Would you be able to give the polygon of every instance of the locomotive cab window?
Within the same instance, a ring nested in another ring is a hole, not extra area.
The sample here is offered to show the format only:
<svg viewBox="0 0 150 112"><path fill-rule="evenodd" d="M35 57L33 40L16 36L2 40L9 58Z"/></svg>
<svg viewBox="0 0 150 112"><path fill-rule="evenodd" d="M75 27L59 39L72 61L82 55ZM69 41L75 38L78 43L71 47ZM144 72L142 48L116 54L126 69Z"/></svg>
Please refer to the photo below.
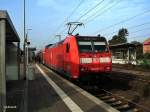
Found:
<svg viewBox="0 0 150 112"><path fill-rule="evenodd" d="M70 44L68 42L66 45L66 52L69 53L70 48Z"/></svg>
<svg viewBox="0 0 150 112"><path fill-rule="evenodd" d="M81 52L92 52L92 43L88 41L79 41L78 43L80 53Z"/></svg>
<svg viewBox="0 0 150 112"><path fill-rule="evenodd" d="M107 46L105 42L93 42L94 46L94 51L97 52L108 52L108 50Z"/></svg>

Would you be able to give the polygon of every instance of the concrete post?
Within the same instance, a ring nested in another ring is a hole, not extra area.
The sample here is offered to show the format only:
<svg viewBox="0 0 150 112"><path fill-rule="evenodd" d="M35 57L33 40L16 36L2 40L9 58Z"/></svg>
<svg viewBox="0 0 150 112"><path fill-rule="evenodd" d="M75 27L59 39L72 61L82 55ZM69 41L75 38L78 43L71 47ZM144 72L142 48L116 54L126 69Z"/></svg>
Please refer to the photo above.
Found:
<svg viewBox="0 0 150 112"><path fill-rule="evenodd" d="M128 47L128 54L127 52L128 56L128 63L130 63L130 52Z"/></svg>
<svg viewBox="0 0 150 112"><path fill-rule="evenodd" d="M26 53L27 61L26 59L27 63L26 61L28 67L29 61L29 56L28 47L28 43L26 46Z"/></svg>
<svg viewBox="0 0 150 112"><path fill-rule="evenodd" d="M2 112L3 112L3 107L6 106L6 81L5 77L6 75L6 71L5 56L5 51L6 37L6 21L3 19L1 19L0 22L0 103L1 109L0 107L1 111Z"/></svg>
<svg viewBox="0 0 150 112"><path fill-rule="evenodd" d="M17 47L17 57L18 69L18 80L20 80L21 79L20 74L20 42L18 42Z"/></svg>
<svg viewBox="0 0 150 112"><path fill-rule="evenodd" d="M137 49L135 47L135 54L134 52L135 62L137 58L136 53Z"/></svg>
<svg viewBox="0 0 150 112"><path fill-rule="evenodd" d="M135 46L134 53L134 57L135 65L137 65L137 53L136 52L137 50Z"/></svg>

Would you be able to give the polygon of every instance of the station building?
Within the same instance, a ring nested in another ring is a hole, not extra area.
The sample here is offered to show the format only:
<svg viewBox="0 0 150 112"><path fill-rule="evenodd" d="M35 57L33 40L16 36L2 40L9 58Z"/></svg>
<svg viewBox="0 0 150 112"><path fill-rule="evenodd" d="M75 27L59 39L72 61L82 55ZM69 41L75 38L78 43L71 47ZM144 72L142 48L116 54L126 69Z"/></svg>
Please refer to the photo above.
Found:
<svg viewBox="0 0 150 112"><path fill-rule="evenodd" d="M150 38L146 39L143 43L143 53L145 54L146 53L150 53Z"/></svg>
<svg viewBox="0 0 150 112"><path fill-rule="evenodd" d="M136 50L138 46L141 46L139 45L128 43L122 43L120 44L111 45L109 46L112 54L112 63L117 64L135 64L135 65L137 64L136 60L137 58L137 54Z"/></svg>

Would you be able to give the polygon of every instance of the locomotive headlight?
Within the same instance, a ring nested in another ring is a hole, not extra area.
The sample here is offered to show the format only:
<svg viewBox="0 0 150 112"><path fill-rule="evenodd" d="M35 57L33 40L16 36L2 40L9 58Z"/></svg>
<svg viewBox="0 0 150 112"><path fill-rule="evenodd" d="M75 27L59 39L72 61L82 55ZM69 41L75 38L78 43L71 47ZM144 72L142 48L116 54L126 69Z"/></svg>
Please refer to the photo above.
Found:
<svg viewBox="0 0 150 112"><path fill-rule="evenodd" d="M101 57L100 60L101 63L107 63L111 62L111 58L109 57Z"/></svg>
<svg viewBox="0 0 150 112"><path fill-rule="evenodd" d="M88 63L92 63L92 58L80 58L80 63L83 64Z"/></svg>

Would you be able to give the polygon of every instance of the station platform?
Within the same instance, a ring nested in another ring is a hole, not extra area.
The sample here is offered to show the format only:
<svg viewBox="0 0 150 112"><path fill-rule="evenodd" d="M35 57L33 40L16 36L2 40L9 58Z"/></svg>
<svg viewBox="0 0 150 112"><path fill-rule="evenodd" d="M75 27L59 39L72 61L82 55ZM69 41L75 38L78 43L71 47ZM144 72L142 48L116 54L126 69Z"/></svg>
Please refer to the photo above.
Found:
<svg viewBox="0 0 150 112"><path fill-rule="evenodd" d="M46 67L42 65L35 64L34 67L35 67L34 80L29 80L28 83L28 87L27 106L27 111L30 112L119 112L116 110L102 101L93 96L82 89L73 84L67 80L61 77L57 74L51 70Z"/></svg>

